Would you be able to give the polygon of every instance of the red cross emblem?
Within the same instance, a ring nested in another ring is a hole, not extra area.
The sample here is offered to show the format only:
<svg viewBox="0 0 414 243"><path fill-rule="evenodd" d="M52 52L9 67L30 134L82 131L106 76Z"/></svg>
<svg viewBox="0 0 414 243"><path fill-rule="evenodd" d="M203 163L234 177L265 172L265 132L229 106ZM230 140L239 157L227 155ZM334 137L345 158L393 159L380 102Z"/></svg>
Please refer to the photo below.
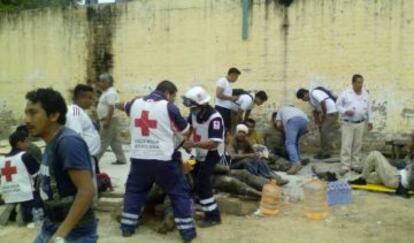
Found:
<svg viewBox="0 0 414 243"><path fill-rule="evenodd" d="M197 129L194 129L193 132L193 141L196 142L200 142L201 140L201 135L197 134Z"/></svg>
<svg viewBox="0 0 414 243"><path fill-rule="evenodd" d="M149 111L145 110L144 109L141 113L141 117L137 119L135 119L135 126L141 128L141 132L142 136L149 136L150 132L150 128L156 128L157 126L157 121L155 120L150 120L149 117Z"/></svg>
<svg viewBox="0 0 414 243"><path fill-rule="evenodd" d="M6 181L8 182L12 181L12 175L17 173L16 167L11 167L11 161L6 161L5 163L5 167L1 169L1 175L6 177Z"/></svg>

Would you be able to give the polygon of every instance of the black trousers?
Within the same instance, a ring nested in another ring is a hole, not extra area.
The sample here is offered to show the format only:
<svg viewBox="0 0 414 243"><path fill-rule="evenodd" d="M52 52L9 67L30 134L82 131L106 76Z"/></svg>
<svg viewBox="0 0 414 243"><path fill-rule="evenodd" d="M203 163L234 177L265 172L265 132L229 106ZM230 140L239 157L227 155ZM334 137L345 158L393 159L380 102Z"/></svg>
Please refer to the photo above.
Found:
<svg viewBox="0 0 414 243"><path fill-rule="evenodd" d="M231 132L232 121L231 114L231 110L220 106L215 106L215 109L220 113L222 117L224 122L225 132L225 133L230 132Z"/></svg>

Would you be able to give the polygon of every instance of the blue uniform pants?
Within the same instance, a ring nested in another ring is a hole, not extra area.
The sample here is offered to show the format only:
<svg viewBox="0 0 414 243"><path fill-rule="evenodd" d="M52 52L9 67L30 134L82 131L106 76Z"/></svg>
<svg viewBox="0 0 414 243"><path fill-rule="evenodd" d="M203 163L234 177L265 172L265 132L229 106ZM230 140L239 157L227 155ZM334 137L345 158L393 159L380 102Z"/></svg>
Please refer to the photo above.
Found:
<svg viewBox="0 0 414 243"><path fill-rule="evenodd" d="M192 200L190 194L189 187L178 161L143 160L131 159L131 166L126 185L126 190L124 198L124 207L121 220L121 230L127 230L134 231L138 223L140 217L141 209L144 205L147 194L155 182L166 191L171 201L174 212L174 217L177 228L182 238L187 239L193 238L196 233L192 216Z"/></svg>
<svg viewBox="0 0 414 243"><path fill-rule="evenodd" d="M211 177L214 172L215 165L220 161L220 157L217 151L208 151L205 161L198 161L192 173L193 178L194 182L195 191L198 196L200 200L200 203L205 214L205 219L208 220L221 221L220 213L216 202L213 193L211 182Z"/></svg>

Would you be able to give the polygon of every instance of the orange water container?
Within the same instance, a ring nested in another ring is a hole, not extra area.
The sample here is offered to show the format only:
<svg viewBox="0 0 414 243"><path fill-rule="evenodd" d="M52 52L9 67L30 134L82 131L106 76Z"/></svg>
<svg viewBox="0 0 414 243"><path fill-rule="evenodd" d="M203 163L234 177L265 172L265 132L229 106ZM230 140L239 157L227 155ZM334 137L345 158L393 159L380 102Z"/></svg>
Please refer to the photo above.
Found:
<svg viewBox="0 0 414 243"><path fill-rule="evenodd" d="M327 185L326 182L322 181L317 178L313 178L304 184L304 204L305 214L308 218L316 220L320 220L325 219L328 215L327 189Z"/></svg>
<svg viewBox="0 0 414 243"><path fill-rule="evenodd" d="M280 187L278 187L276 181L272 179L270 182L264 185L262 191L262 195L260 205L260 212L265 216L269 216L276 215L279 211L279 206L281 191Z"/></svg>

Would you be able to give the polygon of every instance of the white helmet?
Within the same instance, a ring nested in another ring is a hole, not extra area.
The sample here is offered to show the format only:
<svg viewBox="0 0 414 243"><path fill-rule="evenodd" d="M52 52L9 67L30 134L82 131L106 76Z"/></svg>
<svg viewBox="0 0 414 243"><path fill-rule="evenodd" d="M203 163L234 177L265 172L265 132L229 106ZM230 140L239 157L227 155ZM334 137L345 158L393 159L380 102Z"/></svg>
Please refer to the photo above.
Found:
<svg viewBox="0 0 414 243"><path fill-rule="evenodd" d="M196 106L205 104L209 102L210 98L210 96L204 88L200 86L194 86L187 91L183 97L183 102L186 107L194 107Z"/></svg>

